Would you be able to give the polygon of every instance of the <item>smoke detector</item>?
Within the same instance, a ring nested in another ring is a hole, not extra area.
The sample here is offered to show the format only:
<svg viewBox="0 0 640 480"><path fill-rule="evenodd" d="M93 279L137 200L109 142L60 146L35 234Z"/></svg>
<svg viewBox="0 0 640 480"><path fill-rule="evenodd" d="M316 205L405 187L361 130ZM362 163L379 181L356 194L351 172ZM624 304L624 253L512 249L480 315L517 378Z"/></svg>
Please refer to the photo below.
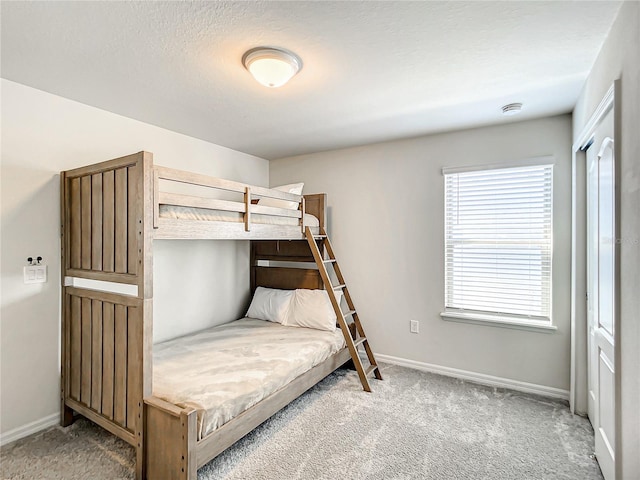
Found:
<svg viewBox="0 0 640 480"><path fill-rule="evenodd" d="M502 108L502 113L506 116L511 116L519 114L521 112L523 104L521 103L509 103L511 104L504 105Z"/></svg>

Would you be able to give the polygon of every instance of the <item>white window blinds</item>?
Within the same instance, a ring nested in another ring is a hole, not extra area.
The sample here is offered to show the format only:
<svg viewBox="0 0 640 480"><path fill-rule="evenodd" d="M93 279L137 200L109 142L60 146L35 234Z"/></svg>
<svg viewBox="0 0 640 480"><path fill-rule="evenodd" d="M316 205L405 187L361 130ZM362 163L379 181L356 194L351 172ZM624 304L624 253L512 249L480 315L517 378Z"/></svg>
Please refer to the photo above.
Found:
<svg viewBox="0 0 640 480"><path fill-rule="evenodd" d="M522 167L479 170L445 174L445 304L447 311L505 316L550 323L551 313L552 202L552 164Z"/></svg>

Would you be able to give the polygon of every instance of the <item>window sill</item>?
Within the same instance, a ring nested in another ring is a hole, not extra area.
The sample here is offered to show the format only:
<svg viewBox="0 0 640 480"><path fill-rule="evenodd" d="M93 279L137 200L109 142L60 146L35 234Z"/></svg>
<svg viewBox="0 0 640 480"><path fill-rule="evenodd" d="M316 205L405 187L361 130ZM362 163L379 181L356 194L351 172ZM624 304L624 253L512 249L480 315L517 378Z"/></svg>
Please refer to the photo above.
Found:
<svg viewBox="0 0 640 480"><path fill-rule="evenodd" d="M475 313L445 311L440 314L443 319L447 321L476 324L538 332L549 333L557 332L557 327L548 322L544 321L529 320L505 316Z"/></svg>

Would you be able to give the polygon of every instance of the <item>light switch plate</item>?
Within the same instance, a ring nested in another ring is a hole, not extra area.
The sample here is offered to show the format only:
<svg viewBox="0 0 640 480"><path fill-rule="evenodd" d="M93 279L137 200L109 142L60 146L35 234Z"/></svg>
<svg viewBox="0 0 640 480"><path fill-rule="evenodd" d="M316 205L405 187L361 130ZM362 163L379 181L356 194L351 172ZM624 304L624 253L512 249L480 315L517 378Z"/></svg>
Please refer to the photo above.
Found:
<svg viewBox="0 0 640 480"><path fill-rule="evenodd" d="M24 266L24 283L27 284L43 283L47 282L47 265L33 265L31 266Z"/></svg>
<svg viewBox="0 0 640 480"><path fill-rule="evenodd" d="M411 320L410 323L410 329L411 333L419 333L419 322L416 320Z"/></svg>

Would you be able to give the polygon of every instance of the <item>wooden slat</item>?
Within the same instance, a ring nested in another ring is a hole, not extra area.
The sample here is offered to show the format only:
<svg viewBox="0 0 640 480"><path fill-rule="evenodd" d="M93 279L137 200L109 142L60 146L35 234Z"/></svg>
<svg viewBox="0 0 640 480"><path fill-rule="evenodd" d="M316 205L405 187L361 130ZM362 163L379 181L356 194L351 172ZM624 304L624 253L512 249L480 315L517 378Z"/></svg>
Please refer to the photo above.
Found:
<svg viewBox="0 0 640 480"><path fill-rule="evenodd" d="M92 204L91 193L91 176L86 176L81 178L81 268L89 270L92 266L91 257L92 242L91 241L91 219L92 215L91 208Z"/></svg>
<svg viewBox="0 0 640 480"><path fill-rule="evenodd" d="M134 431L137 414L139 413L138 403L142 401L141 386L141 373L142 361L141 357L142 347L142 338L140 308L129 307L127 311L128 336L127 373L127 428Z"/></svg>
<svg viewBox="0 0 640 480"><path fill-rule="evenodd" d="M165 180L213 188L241 193L243 194L247 185L242 183L208 176L191 172L164 167L156 166L155 169L160 180Z"/></svg>
<svg viewBox="0 0 640 480"><path fill-rule="evenodd" d="M141 228L139 214L142 209L138 197L140 187L139 183L140 177L140 167L128 167L128 225L127 229L128 261L128 265L127 270L129 274L137 274L138 268L139 251L138 241Z"/></svg>
<svg viewBox="0 0 640 480"><path fill-rule="evenodd" d="M125 167L135 164L145 152L140 152L126 156L94 164L81 167L75 169L67 170L65 173L68 178L79 177L85 176Z"/></svg>
<svg viewBox="0 0 640 480"><path fill-rule="evenodd" d="M153 396L151 396L144 399L144 403L151 406L155 409L161 410L163 412L168 414L173 417L179 418L185 409L167 401L160 398ZM187 408L187 412L192 410L192 408Z"/></svg>
<svg viewBox="0 0 640 480"><path fill-rule="evenodd" d="M91 369L92 373L91 388L91 408L100 413L102 405L102 356L103 352L102 325L103 306L101 301L97 300L92 300L92 352L91 356L92 360Z"/></svg>
<svg viewBox="0 0 640 480"><path fill-rule="evenodd" d="M260 286L279 289L294 289L298 288L309 289L318 289L322 288L322 280L318 271L314 269L306 269L279 267L254 267L255 273L255 287Z"/></svg>
<svg viewBox="0 0 640 480"><path fill-rule="evenodd" d="M102 247L103 261L103 270L106 272L115 272L115 175L114 171L106 171L103 175L103 243Z"/></svg>
<svg viewBox="0 0 640 480"><path fill-rule="evenodd" d="M115 352L114 335L114 323L115 305L104 301L103 306L103 329L102 333L103 345L102 349L103 353L102 388L102 405L101 410L103 415L110 419L113 419L114 379L114 356Z"/></svg>
<svg viewBox="0 0 640 480"><path fill-rule="evenodd" d="M310 249L307 241L274 241L265 240L261 241L251 241L251 247L256 260L277 260L284 261L307 262L315 263L315 260Z"/></svg>
<svg viewBox="0 0 640 480"><path fill-rule="evenodd" d="M74 178L69 180L70 188L69 194L71 198L67 199L69 205L70 219L68 219L71 239L70 240L70 251L66 253L70 256L70 267L78 269L82 267L81 244L82 241L81 226L82 219L80 178Z"/></svg>
<svg viewBox="0 0 640 480"><path fill-rule="evenodd" d="M244 202L233 201L208 198L190 195L178 194L174 193L160 192L159 195L159 203L165 205L172 205L188 207L192 207L208 209L243 213L247 210Z"/></svg>
<svg viewBox="0 0 640 480"><path fill-rule="evenodd" d="M281 217L296 218L301 219L304 213L300 210L277 208L279 207L264 206L257 204L250 207L252 213L257 214L275 216Z"/></svg>
<svg viewBox="0 0 640 480"><path fill-rule="evenodd" d="M122 426L126 426L126 412L127 406L126 402L127 390L127 355L128 351L127 340L127 308L122 305L115 305L115 311L114 342L115 346L114 369L114 420Z"/></svg>
<svg viewBox="0 0 640 480"><path fill-rule="evenodd" d="M367 341L366 337L361 337L354 339L354 345L356 348L362 344L366 341Z"/></svg>
<svg viewBox="0 0 640 480"><path fill-rule="evenodd" d="M366 369L365 374L367 377L373 372L378 369L378 366L376 365L371 365Z"/></svg>
<svg viewBox="0 0 640 480"><path fill-rule="evenodd" d="M70 329L71 327L71 352L70 373L70 393L71 397L79 401L81 400L80 391L81 393L81 380L82 376L81 363L82 339L82 317L81 298L77 296L71 296Z"/></svg>
<svg viewBox="0 0 640 480"><path fill-rule="evenodd" d="M99 300L105 302L109 302L126 306L133 306L138 307L141 303L141 298L115 293L105 292L97 290L86 289L78 287L66 287L68 293L95 300Z"/></svg>
<svg viewBox="0 0 640 480"><path fill-rule="evenodd" d="M97 280L113 282L117 283L138 284L136 276L125 273L121 273L97 271L88 270L68 269L67 275L71 277L83 278Z"/></svg>
<svg viewBox="0 0 640 480"><path fill-rule="evenodd" d="M92 303L91 299L86 298L82 298L81 315L82 328L81 373L81 396L80 401L88 406L91 404L91 370L92 360L91 355L92 337L91 330L92 322L91 313Z"/></svg>
<svg viewBox="0 0 640 480"><path fill-rule="evenodd" d="M103 249L103 196L102 192L103 186L102 173L92 175L92 194L91 210L92 212L91 221L92 255L91 253L92 265L92 270L102 270L103 261L102 257Z"/></svg>
<svg viewBox="0 0 640 480"><path fill-rule="evenodd" d="M135 446L135 438L133 433L118 425L112 421L95 412L89 408L73 400L69 400L68 405L74 410L91 421L130 444Z"/></svg>
<svg viewBox="0 0 640 480"><path fill-rule="evenodd" d="M128 221L127 217L128 213L127 203L128 189L127 168L122 168L115 171L115 250L114 254L115 258L115 272L120 273L127 273L128 269L128 262L127 258L128 252L127 237Z"/></svg>

